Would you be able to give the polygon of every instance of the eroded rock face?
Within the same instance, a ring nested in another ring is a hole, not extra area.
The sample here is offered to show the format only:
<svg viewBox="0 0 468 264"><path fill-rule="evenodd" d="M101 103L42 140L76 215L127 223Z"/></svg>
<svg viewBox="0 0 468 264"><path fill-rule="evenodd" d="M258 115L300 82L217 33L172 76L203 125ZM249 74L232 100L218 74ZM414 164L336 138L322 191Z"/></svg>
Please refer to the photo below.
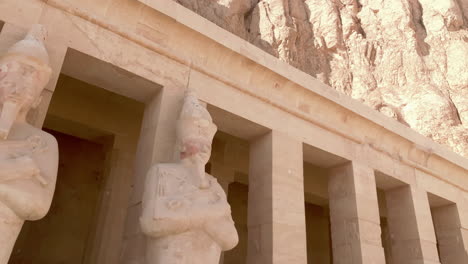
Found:
<svg viewBox="0 0 468 264"><path fill-rule="evenodd" d="M192 0L175 0L222 27L247 40L280 59L308 73L334 88L413 128L422 134L450 147L459 154L468 158L468 0L397 0L393 1L375 0Z"/></svg>

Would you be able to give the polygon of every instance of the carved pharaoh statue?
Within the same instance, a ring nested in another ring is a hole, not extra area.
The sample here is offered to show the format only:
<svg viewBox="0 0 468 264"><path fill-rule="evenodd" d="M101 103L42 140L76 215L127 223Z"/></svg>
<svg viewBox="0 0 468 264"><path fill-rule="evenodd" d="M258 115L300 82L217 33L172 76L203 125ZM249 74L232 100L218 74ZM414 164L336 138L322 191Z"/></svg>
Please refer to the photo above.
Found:
<svg viewBox="0 0 468 264"><path fill-rule="evenodd" d="M12 46L0 60L0 200L0 264L7 264L14 245L25 220L37 220L45 216L50 207L55 187L58 164L58 147L55 138L49 134L27 123L26 118L28 111L39 103L41 93L49 80L51 72L48 60L48 55L43 43L47 31L40 25L35 25L23 40Z"/></svg>
<svg viewBox="0 0 468 264"><path fill-rule="evenodd" d="M218 264L221 252L235 247L238 242L238 235L231 216L231 210L224 192L222 188L214 177L205 173L205 166L210 159L212 141L217 128L213 123L210 115L206 109L198 100L194 92L188 92L185 97L181 113L177 125L177 136L180 158L179 163L155 164L149 171L146 180L142 203L143 211L140 220L142 229L147 238L146 264Z"/></svg>

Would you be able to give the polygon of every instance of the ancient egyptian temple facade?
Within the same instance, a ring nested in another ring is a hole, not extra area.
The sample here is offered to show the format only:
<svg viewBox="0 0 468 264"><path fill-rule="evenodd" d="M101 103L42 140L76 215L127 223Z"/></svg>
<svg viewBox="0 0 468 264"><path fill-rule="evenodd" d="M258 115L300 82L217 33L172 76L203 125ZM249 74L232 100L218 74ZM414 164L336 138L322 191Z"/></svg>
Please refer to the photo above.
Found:
<svg viewBox="0 0 468 264"><path fill-rule="evenodd" d="M147 173L152 164L175 161L176 123L186 90L193 90L206 107L218 129L213 141L211 157L205 170L215 177L226 193L239 239L235 248L222 254L221 264L384 264L468 264L468 160L422 136L408 127L369 108L210 22L174 1L164 0L0 0L0 57L33 26L41 23L48 31L46 45L52 70L51 79L43 93L41 104L27 116L29 121L55 136L58 142L60 159L55 193L49 213L41 221L25 222L8 263L60 264L146 264L144 260L147 240L140 227L143 193Z"/></svg>

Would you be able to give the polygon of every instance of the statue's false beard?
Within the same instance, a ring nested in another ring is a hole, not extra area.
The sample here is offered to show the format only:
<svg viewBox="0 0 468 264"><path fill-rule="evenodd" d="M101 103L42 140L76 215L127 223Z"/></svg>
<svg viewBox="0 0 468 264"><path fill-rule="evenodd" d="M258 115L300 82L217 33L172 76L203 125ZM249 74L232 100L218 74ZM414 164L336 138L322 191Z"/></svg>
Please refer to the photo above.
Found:
<svg viewBox="0 0 468 264"><path fill-rule="evenodd" d="M21 107L15 102L10 101L6 101L3 105L0 116L0 139L6 140L8 136L12 126L18 115Z"/></svg>

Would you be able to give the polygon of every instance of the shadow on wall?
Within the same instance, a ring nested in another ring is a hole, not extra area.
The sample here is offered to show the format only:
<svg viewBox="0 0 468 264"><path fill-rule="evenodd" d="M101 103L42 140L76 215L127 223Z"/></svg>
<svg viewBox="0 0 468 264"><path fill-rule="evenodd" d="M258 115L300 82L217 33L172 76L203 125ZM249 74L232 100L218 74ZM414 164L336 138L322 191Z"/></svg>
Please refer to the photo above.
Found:
<svg viewBox="0 0 468 264"><path fill-rule="evenodd" d="M56 188L51 208L46 217L38 221L31 222L27 221L23 228L13 251L9 264L25 264L29 263L42 264L57 264L61 263L74 264L81 264L90 241L98 202L100 194L103 189L104 175L104 165L105 155L104 146L100 144L50 130L46 130L55 136L59 144L60 158Z"/></svg>
<svg viewBox="0 0 468 264"><path fill-rule="evenodd" d="M232 212L232 216L235 223L236 230L238 231L239 238L239 242L237 246L233 249L224 253L224 264L237 264L246 263L247 259L248 227L247 219L248 207L248 185L242 184L243 183L234 182L229 185L228 197L228 201L231 206Z"/></svg>
<svg viewBox="0 0 468 264"><path fill-rule="evenodd" d="M0 20L0 32L1 32L5 23L5 22Z"/></svg>
<svg viewBox="0 0 468 264"><path fill-rule="evenodd" d="M306 232L307 246L307 263L314 264L328 264L333 263L332 245L329 215L329 210L328 206L320 206L312 203L306 202L305 205Z"/></svg>

